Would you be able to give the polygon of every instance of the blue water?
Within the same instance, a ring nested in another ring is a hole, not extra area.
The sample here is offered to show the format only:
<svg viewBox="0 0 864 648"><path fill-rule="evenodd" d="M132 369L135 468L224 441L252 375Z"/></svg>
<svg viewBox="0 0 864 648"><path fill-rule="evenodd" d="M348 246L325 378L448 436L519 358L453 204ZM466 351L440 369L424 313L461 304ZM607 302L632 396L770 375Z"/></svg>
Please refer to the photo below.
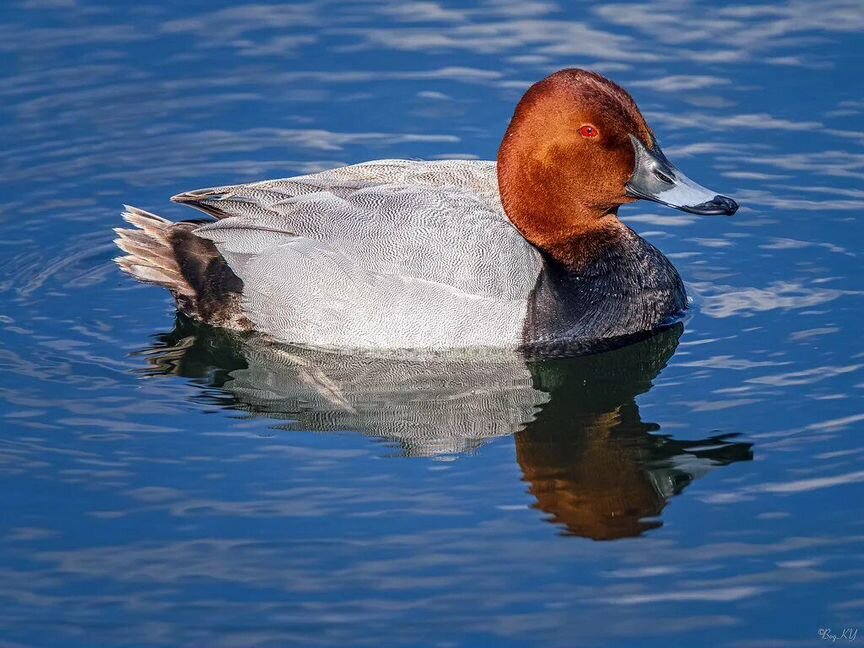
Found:
<svg viewBox="0 0 864 648"><path fill-rule="evenodd" d="M864 444L861 255L864 200L864 9L858 1L737 5L708 2L580 3L492 0L478 4L397 1L274 3L5 0L0 15L0 647L183 646L805 646L825 644L819 629L864 628ZM230 336L177 322L167 292L133 283L113 266L112 231L124 201L179 220L193 213L166 198L182 190L296 174L376 158L493 157L516 101L529 83L565 66L590 66L631 90L672 160L692 178L742 202L735 218L699 218L641 202L621 209L623 219L673 259L696 302L684 329L606 355L528 363L513 356L375 361L244 345Z"/></svg>

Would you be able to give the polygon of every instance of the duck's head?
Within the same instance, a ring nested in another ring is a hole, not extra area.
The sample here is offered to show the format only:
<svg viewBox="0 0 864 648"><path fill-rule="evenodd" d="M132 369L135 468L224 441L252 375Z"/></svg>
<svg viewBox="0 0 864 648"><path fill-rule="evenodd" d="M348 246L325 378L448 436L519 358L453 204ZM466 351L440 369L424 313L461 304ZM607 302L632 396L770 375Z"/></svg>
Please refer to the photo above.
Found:
<svg viewBox="0 0 864 648"><path fill-rule="evenodd" d="M553 255L588 232L604 228L614 221L619 206L640 199L652 200L689 213L732 215L738 208L737 202L691 181L666 158L632 97L622 88L598 74L579 69L566 69L555 73L532 86L520 101L501 145L498 160L499 187L504 208L511 220L529 241Z"/></svg>

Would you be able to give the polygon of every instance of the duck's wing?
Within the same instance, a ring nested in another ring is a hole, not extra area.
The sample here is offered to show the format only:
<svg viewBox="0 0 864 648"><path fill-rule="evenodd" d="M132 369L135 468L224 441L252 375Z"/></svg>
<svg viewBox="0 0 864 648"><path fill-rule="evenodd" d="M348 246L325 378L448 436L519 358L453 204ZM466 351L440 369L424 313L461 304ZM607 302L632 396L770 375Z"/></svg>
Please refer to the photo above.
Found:
<svg viewBox="0 0 864 648"><path fill-rule="evenodd" d="M447 187L480 195L498 196L496 162L466 160L424 161L391 159L374 161L336 168L307 175L236 185L229 185L185 192L172 197L173 201L191 205L217 218L258 214L254 206L266 207L289 198L324 192L344 198L361 189L385 185L401 185L438 188ZM232 200L242 201L245 205L235 204Z"/></svg>
<svg viewBox="0 0 864 648"><path fill-rule="evenodd" d="M540 269L540 255L508 221L499 199L494 162L459 161L431 162L387 160L350 166L307 176L195 191L175 197L177 201L187 203L219 218L217 222L198 229L195 233L214 242L233 267L231 255L259 255L288 236L301 237L324 243L332 250L340 252L366 271L440 283L474 295L505 299L528 299Z"/></svg>
<svg viewBox="0 0 864 648"><path fill-rule="evenodd" d="M364 164L309 176L194 192L178 198L220 218L217 222L200 227L194 234L212 241L235 273L243 280L244 308L257 329L283 339L316 344L377 347L456 346L518 344L528 300L542 266L539 254L512 226L501 208L493 163L384 161Z"/></svg>

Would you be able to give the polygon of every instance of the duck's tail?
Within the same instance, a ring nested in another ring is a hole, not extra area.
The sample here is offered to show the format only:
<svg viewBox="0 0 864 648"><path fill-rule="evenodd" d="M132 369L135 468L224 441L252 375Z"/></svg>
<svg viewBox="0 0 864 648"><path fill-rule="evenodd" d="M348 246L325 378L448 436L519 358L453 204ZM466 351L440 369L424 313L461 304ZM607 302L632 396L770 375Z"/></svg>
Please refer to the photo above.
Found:
<svg viewBox="0 0 864 648"><path fill-rule="evenodd" d="M242 312L240 297L243 285L241 280L235 275L211 241L200 238L193 233L202 222L173 222L146 211L126 205L122 217L137 229L114 228L118 238L114 241L126 255L114 259L121 269L140 281L167 288L175 298L178 310L188 317L211 324L247 331L249 324Z"/></svg>
<svg viewBox="0 0 864 648"><path fill-rule="evenodd" d="M116 257L115 261L121 269L140 281L168 288L175 296L194 297L194 290L183 275L170 240L172 228L175 224L154 214L126 205L122 215L124 220L138 229L114 228L118 238L114 241L127 256Z"/></svg>

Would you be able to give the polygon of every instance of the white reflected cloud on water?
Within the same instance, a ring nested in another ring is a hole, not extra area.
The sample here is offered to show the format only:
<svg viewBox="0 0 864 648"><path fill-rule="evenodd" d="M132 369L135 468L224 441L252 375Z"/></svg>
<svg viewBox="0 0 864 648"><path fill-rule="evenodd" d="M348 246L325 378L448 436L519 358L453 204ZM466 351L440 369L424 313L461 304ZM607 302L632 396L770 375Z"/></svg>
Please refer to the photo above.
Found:
<svg viewBox="0 0 864 648"><path fill-rule="evenodd" d="M722 44L722 48L684 52L694 59L709 62L732 62L751 60L757 53L761 56L775 48L794 45L802 35L838 32L857 32L864 29L864 15L860 10L860 4L854 0L830 0L820 3L817 12L810 2L795 1L771 5L740 5L707 7L687 0L677 0L670 2L654 2L630 4L603 4L594 9L595 13L610 23L631 28L643 34L646 39L656 39L664 45L677 46Z"/></svg>
<svg viewBox="0 0 864 648"><path fill-rule="evenodd" d="M409 51L428 50L463 50L478 54L494 54L511 51L517 47L527 48L540 55L581 56L613 61L640 62L660 60L660 56L638 47L631 38L596 29L578 22L545 20L508 20L499 22L488 22L439 28L402 27L397 29L367 28L346 29L333 32L358 38L358 44L345 46L348 51L369 48L378 48Z"/></svg>
<svg viewBox="0 0 864 648"><path fill-rule="evenodd" d="M859 179L864 178L864 153L851 152L834 148L808 153L792 151L780 154L772 154L756 153L740 160L743 164L760 165L788 171L799 171L808 176L812 175Z"/></svg>
<svg viewBox="0 0 864 648"><path fill-rule="evenodd" d="M750 189L736 191L736 198L748 204L757 205L762 205L783 210L812 212L813 211L859 211L864 209L864 200L860 200L837 198L833 199L829 198L820 200L792 197L786 192L781 193ZM791 191L799 191L807 188L793 187Z"/></svg>
<svg viewBox="0 0 864 648"><path fill-rule="evenodd" d="M727 78L708 75L670 75L664 77L634 81L629 83L628 86L639 88L646 88L663 92L677 92L702 89L712 87L729 85L732 82Z"/></svg>
<svg viewBox="0 0 864 648"><path fill-rule="evenodd" d="M861 291L848 291L836 289L807 287L799 283L791 282L775 282L763 288L753 287L737 287L712 284L694 284L702 292L700 310L709 316L718 318L751 316L756 313L779 309L787 310L808 308L830 302L846 295L861 295Z"/></svg>
<svg viewBox="0 0 864 648"><path fill-rule="evenodd" d="M319 26L328 19L321 13L328 3L300 2L301 3L258 4L252 3L222 8L177 18L173 17L162 22L159 29L162 33L173 34L179 33L191 35L200 42L221 45L242 38L252 32L262 30L281 31Z"/></svg>

